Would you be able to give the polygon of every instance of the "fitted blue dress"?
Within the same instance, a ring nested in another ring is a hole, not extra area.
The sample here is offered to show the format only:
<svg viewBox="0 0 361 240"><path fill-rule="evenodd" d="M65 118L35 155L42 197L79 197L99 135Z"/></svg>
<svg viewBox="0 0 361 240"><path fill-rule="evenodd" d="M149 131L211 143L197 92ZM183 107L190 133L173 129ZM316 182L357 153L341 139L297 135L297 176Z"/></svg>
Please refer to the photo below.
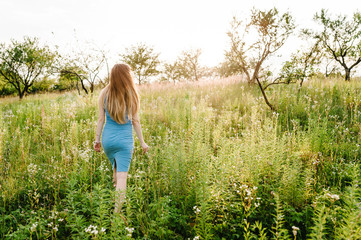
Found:
<svg viewBox="0 0 361 240"><path fill-rule="evenodd" d="M106 96L104 102L104 106L106 117L106 121L103 129L101 142L105 153L107 157L112 165L112 169L116 168L116 172L128 172L132 156L133 148L134 144L133 137L132 121L128 119L126 114L126 124L120 124L113 120L110 116L105 104L106 100Z"/></svg>

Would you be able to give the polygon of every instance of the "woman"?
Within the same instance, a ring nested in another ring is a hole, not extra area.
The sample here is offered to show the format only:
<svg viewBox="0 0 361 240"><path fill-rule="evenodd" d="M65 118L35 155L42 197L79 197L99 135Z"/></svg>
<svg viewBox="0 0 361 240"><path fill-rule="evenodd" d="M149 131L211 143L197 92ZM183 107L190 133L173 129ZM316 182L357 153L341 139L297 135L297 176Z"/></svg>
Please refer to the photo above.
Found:
<svg viewBox="0 0 361 240"><path fill-rule="evenodd" d="M113 175L113 180L119 197L115 204L115 212L119 212L121 203L125 196L127 176L132 155L133 147L133 141L132 126L133 126L139 140L144 153L149 150L148 145L144 142L140 123L138 115L139 106L139 97L132 77L131 68L126 64L117 64L111 69L110 82L100 93L99 98L99 116L97 126L96 138L94 144L94 150L100 153L101 143L107 157L111 163L114 170ZM105 115L106 117L106 122L104 126ZM102 140L100 143L100 135Z"/></svg>

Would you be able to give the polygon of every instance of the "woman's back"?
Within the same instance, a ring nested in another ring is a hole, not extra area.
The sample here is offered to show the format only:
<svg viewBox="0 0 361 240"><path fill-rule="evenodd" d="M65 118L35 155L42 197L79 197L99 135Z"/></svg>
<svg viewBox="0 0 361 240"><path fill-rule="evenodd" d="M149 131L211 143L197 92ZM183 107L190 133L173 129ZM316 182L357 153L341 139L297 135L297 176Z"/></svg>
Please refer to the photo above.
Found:
<svg viewBox="0 0 361 240"><path fill-rule="evenodd" d="M132 121L128 119L127 114L125 115L126 123L122 124L117 122L113 119L111 117L107 109L106 102L106 96L104 102L104 107L106 118L105 124L103 130L102 139L102 143L104 151L108 158L111 162L113 168L116 167L117 171L127 172L129 168L133 147L133 134Z"/></svg>

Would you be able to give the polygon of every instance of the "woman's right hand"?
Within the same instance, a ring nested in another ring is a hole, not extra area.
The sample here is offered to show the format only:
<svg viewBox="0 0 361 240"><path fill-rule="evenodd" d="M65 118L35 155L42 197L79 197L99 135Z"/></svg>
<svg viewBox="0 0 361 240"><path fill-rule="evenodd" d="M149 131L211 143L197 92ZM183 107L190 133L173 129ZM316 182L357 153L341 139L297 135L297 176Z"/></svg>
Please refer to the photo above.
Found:
<svg viewBox="0 0 361 240"><path fill-rule="evenodd" d="M143 153L145 153L149 151L149 146L144 142L140 144L142 145L141 146L143 150Z"/></svg>
<svg viewBox="0 0 361 240"><path fill-rule="evenodd" d="M101 147L101 143L99 142L94 142L94 146L93 147L96 152L100 152Z"/></svg>

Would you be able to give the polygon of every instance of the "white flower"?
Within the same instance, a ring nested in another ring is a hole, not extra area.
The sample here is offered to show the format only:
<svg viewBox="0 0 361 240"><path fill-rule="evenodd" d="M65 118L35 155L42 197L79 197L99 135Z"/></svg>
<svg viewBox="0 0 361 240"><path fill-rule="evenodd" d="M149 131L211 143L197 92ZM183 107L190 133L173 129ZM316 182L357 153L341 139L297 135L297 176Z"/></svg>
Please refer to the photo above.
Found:
<svg viewBox="0 0 361 240"><path fill-rule="evenodd" d="M131 234L134 230L134 228L132 228L126 227L125 229Z"/></svg>
<svg viewBox="0 0 361 240"><path fill-rule="evenodd" d="M248 188L248 186L244 184L240 186L241 190L243 188Z"/></svg>
<svg viewBox="0 0 361 240"><path fill-rule="evenodd" d="M97 230L97 226L89 225L89 227L85 229L85 232L90 232L92 234L97 235L99 231Z"/></svg>
<svg viewBox="0 0 361 240"><path fill-rule="evenodd" d="M333 200L335 200L333 201L339 200L340 197L338 196L340 195L327 193L326 196L327 196Z"/></svg>
<svg viewBox="0 0 361 240"><path fill-rule="evenodd" d="M38 224L37 222L35 223L33 223L31 229L30 227L31 231L31 232L35 231Z"/></svg>
<svg viewBox="0 0 361 240"><path fill-rule="evenodd" d="M297 231L300 229L298 227L292 226L292 230L294 230L292 232L295 237L297 235Z"/></svg>
<svg viewBox="0 0 361 240"><path fill-rule="evenodd" d="M196 236L192 239L195 240L199 240L201 238L198 236Z"/></svg>
<svg viewBox="0 0 361 240"><path fill-rule="evenodd" d="M296 231L300 230L298 227L294 226L292 226L292 230L296 230Z"/></svg>
<svg viewBox="0 0 361 240"><path fill-rule="evenodd" d="M102 227L101 230L101 232L105 232L106 230L106 229Z"/></svg>
<svg viewBox="0 0 361 240"><path fill-rule="evenodd" d="M57 232L58 230L57 226L56 226L52 229Z"/></svg>
<svg viewBox="0 0 361 240"><path fill-rule="evenodd" d="M201 210L196 206L193 207L195 213L197 214L201 212Z"/></svg>
<svg viewBox="0 0 361 240"><path fill-rule="evenodd" d="M31 176L35 175L38 171L38 166L36 164L30 163L27 168L28 171L30 176Z"/></svg>

